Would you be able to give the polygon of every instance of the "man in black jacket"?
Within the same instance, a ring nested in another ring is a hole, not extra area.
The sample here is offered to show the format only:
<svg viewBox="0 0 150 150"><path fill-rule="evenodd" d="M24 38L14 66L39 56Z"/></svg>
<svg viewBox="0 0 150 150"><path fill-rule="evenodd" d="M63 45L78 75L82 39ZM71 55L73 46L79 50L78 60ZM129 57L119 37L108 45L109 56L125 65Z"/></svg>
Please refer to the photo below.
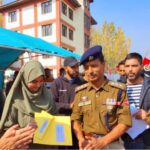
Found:
<svg viewBox="0 0 150 150"><path fill-rule="evenodd" d="M64 61L64 63L65 75L63 76L58 77L52 84L51 86L51 90L59 112L59 114L66 115L70 115L71 113L71 105L74 99L75 93L75 89L77 86L82 84L83 82L79 76L79 62L73 57L66 57Z"/></svg>
<svg viewBox="0 0 150 150"><path fill-rule="evenodd" d="M138 135L134 139L130 137L130 135L126 133L126 134L123 135L123 139L125 144L125 148L128 149L145 149L150 148L150 142L149 144L150 134L150 127L149 129L150 123L150 78L146 77L145 78L142 74L143 70L142 57L140 54L136 53L131 53L127 55L125 59L125 71L127 75L127 89L129 101L132 106L136 107L137 111L133 116L134 117L139 120L144 121L147 125L147 127L145 127L145 131L144 131ZM138 124L134 125L133 123L133 127L138 126Z"/></svg>

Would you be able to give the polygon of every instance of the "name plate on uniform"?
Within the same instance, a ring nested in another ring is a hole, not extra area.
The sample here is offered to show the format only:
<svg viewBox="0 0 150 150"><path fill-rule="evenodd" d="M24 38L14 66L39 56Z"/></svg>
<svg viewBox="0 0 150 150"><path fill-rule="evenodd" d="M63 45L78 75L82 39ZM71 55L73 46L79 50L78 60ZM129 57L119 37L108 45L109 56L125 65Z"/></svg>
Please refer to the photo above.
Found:
<svg viewBox="0 0 150 150"><path fill-rule="evenodd" d="M79 106L83 106L92 104L91 103L91 101L89 100L87 101L82 101L77 105Z"/></svg>

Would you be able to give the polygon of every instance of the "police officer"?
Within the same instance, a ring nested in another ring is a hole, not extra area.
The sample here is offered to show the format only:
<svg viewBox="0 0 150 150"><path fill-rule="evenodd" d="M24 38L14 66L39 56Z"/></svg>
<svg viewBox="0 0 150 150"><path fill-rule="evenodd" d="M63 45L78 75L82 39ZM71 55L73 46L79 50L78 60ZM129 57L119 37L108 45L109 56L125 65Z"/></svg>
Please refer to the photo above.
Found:
<svg viewBox="0 0 150 150"><path fill-rule="evenodd" d="M94 46L86 51L81 58L80 64L84 66L85 74L88 76L89 82L83 85L76 88L76 93L74 101L72 114L71 119L73 123L73 128L75 132L78 139L80 149L104 149L102 148L111 149L124 149L123 144L119 142L120 136L132 125L130 112L129 105L126 92L126 86L122 83L115 82L107 80L104 76L104 70L105 64L104 57L102 51L102 46ZM121 93L120 96L118 96L118 93Z"/></svg>

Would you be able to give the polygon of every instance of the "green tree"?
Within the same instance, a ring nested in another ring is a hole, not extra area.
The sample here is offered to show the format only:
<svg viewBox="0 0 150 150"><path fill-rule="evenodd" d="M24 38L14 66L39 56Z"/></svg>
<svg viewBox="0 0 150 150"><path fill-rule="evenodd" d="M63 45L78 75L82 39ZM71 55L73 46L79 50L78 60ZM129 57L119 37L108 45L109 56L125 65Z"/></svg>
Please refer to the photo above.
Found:
<svg viewBox="0 0 150 150"><path fill-rule="evenodd" d="M100 29L98 28L94 29L96 28L91 29L91 45L95 45L98 44L103 46L103 52L105 56L107 68L108 68L112 70L114 73L115 69L115 68L119 61L123 60L129 51L131 42L130 38L126 38L124 33L120 27L116 28L114 24L115 23L110 23L104 22L104 23ZM107 71L109 69L105 70Z"/></svg>

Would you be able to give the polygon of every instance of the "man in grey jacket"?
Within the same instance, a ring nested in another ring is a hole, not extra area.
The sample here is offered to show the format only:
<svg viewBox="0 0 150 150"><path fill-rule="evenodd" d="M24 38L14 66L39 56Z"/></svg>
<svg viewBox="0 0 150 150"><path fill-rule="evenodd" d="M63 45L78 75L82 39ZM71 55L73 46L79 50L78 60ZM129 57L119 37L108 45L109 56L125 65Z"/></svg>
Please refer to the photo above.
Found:
<svg viewBox="0 0 150 150"><path fill-rule="evenodd" d="M59 114L66 115L70 115L71 113L71 105L74 99L75 93L75 88L79 85L83 84L83 80L79 77L79 63L76 58L72 57L66 57L64 61L64 63L65 75L63 76L58 77L52 84L51 86L51 90L59 112Z"/></svg>

